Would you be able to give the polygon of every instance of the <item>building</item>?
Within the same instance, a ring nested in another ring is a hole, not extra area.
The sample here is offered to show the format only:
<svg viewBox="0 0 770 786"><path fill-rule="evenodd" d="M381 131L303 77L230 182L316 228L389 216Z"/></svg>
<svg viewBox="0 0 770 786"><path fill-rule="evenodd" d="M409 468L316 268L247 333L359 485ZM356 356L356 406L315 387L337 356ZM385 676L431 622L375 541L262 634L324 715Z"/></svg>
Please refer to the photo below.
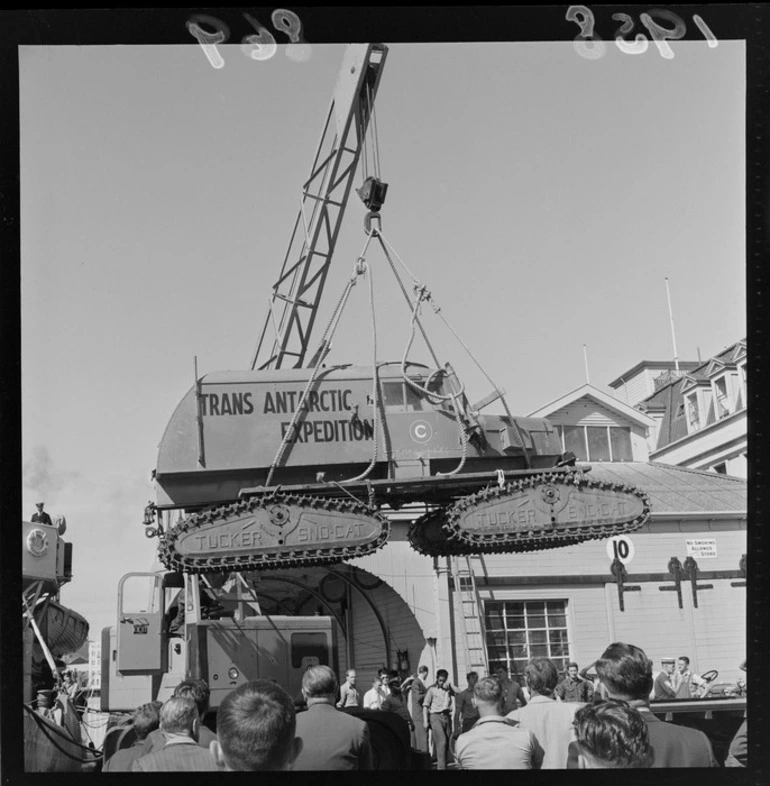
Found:
<svg viewBox="0 0 770 786"><path fill-rule="evenodd" d="M650 460L746 478L748 473L747 458L747 352L745 339L732 345L707 361L685 371L678 377L669 375L659 378L655 391L638 402L636 407L654 420L654 426L650 435Z"/></svg>
<svg viewBox="0 0 770 786"><path fill-rule="evenodd" d="M98 640L89 640L88 645L88 688L91 690L99 690L101 686L101 642Z"/></svg>

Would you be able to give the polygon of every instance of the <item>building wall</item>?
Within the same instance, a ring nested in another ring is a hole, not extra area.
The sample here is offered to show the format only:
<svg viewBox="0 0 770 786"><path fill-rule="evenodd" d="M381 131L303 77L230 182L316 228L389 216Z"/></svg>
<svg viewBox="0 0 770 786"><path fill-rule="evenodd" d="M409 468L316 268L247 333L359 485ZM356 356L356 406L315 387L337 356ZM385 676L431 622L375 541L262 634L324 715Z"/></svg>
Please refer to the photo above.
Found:
<svg viewBox="0 0 770 786"><path fill-rule="evenodd" d="M738 477L747 477L747 462L745 456L747 452L747 411L743 409L705 428L699 430L650 454L650 460L695 469L709 470L725 461L729 462L728 474Z"/></svg>
<svg viewBox="0 0 770 786"><path fill-rule="evenodd" d="M616 582L612 578L606 540L595 540L568 547L516 555L492 555L473 557L481 602L508 600L523 601L564 600L567 604L569 656L583 666L592 663L612 641L626 641L641 646L659 669L660 658L688 654L695 670L718 669L721 679L733 681L741 675L738 666L745 657L745 588L730 586L740 581L739 563L746 550L746 518L694 517L686 515L656 518L629 536L635 552L626 566L628 584L642 589L623 593L625 610L620 612ZM394 523L392 541L378 553L354 562L380 578L384 584L368 593L391 631L391 665L396 665L396 649L408 650L412 673L421 665L428 665L431 681L437 668L446 668L455 684L464 685L468 667L461 632L459 595L451 589L449 560L422 557L406 541L406 523ZM354 598L354 664L359 674L358 687L366 691L376 670L383 664L384 639L376 617L361 598ZM695 557L700 571L729 571L736 574L728 578L698 580L714 587L698 591L698 608L694 607L690 581L681 582L683 609L678 608L677 592L659 589L675 585L668 571L669 560L676 556L683 565L688 555L687 540L714 540L716 557ZM644 574L661 574L652 581Z"/></svg>
<svg viewBox="0 0 770 786"><path fill-rule="evenodd" d="M648 461L647 429L624 418L618 413L589 397L584 397L547 415L548 419L555 425L596 426L609 426L630 427L632 456L634 461Z"/></svg>

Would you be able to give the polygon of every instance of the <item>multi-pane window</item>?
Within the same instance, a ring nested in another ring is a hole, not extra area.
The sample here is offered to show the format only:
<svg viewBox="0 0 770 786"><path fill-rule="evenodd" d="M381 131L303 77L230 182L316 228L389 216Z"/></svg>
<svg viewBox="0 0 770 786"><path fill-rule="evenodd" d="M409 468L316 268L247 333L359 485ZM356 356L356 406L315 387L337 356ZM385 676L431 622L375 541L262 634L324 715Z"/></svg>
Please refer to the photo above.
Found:
<svg viewBox="0 0 770 786"><path fill-rule="evenodd" d="M604 461L619 462L632 460L632 453L630 431L629 427L603 426L565 426L558 427L564 450L573 452L579 461Z"/></svg>
<svg viewBox="0 0 770 786"><path fill-rule="evenodd" d="M501 665L513 675L522 675L529 660L536 657L546 657L552 660L561 671L566 670L566 665L570 659L566 609L567 602L563 600L545 601L485 601L484 605L488 660L491 674Z"/></svg>

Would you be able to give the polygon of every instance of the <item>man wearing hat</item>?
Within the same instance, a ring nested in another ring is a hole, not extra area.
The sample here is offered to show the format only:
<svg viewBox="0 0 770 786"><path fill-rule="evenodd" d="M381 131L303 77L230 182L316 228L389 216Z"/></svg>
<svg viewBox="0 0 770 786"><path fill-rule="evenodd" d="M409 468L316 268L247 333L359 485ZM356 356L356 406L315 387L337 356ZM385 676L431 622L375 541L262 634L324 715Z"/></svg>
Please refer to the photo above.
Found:
<svg viewBox="0 0 770 786"><path fill-rule="evenodd" d="M672 681L675 668L675 659L666 657L661 659L661 664L663 669L656 677L654 681L653 692L653 697L655 700L676 699L676 693Z"/></svg>
<svg viewBox="0 0 770 786"><path fill-rule="evenodd" d="M34 523L39 523L47 525L52 525L52 521L48 513L43 510L45 502L37 502L36 505L37 511L32 515L31 520Z"/></svg>

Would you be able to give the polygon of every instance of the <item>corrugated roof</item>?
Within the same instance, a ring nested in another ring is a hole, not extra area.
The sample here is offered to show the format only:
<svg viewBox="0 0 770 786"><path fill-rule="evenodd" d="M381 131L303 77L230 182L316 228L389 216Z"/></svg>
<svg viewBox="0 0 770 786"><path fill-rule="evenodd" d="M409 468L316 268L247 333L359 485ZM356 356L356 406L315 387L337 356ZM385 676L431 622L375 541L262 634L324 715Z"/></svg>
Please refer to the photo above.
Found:
<svg viewBox="0 0 770 786"><path fill-rule="evenodd" d="M649 497L653 515L658 514L693 512L714 513L745 512L747 508L747 481L711 472L683 468L660 463L630 462L601 463L593 461L590 478L634 485L643 490Z"/></svg>

